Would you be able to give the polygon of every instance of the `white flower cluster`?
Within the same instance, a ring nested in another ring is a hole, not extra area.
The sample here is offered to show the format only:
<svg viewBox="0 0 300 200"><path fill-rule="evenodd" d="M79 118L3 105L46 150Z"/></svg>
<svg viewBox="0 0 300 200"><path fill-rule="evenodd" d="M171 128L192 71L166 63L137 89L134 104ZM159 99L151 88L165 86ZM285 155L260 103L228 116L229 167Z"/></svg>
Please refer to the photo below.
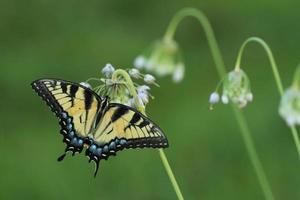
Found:
<svg viewBox="0 0 300 200"><path fill-rule="evenodd" d="M124 104L132 107L136 107L135 102L136 101L132 95L129 90L128 84L125 79L121 76L113 80L112 75L117 70L109 63L104 66L101 72L105 78L97 79L93 78L89 80L101 81L102 84L94 88L95 92L101 96L109 96L111 102ZM139 69L133 68L127 71L130 76L135 79L139 79L143 80L146 85L140 85L134 82L134 86L137 94L138 101L141 105L146 106L149 102L150 97L152 97L150 94L150 85L154 85L159 86L155 81L156 81L155 77L149 74L144 74L140 73ZM92 89L91 85L87 82L81 82L80 84L84 87Z"/></svg>
<svg viewBox="0 0 300 200"><path fill-rule="evenodd" d="M144 69L160 76L172 75L173 81L177 83L181 81L184 77L185 67L182 60L178 45L175 41L171 40L160 40L153 45L150 49L143 54L136 57L134 61L134 67L141 70Z"/></svg>
<svg viewBox="0 0 300 200"><path fill-rule="evenodd" d="M287 89L281 99L280 105L279 108L279 113L282 118L286 121L289 126L292 126L297 124L300 125L300 91L297 89L292 87L288 89Z"/></svg>
<svg viewBox="0 0 300 200"><path fill-rule="evenodd" d="M241 108L245 107L246 106L248 102L252 102L253 100L253 95L250 89L250 82L248 77L244 71L240 69L239 70L235 70L228 73L223 81L223 90L221 98L222 103L227 104L230 102L236 104ZM219 102L220 98L219 94L215 91L210 96L209 101L211 105L215 104Z"/></svg>

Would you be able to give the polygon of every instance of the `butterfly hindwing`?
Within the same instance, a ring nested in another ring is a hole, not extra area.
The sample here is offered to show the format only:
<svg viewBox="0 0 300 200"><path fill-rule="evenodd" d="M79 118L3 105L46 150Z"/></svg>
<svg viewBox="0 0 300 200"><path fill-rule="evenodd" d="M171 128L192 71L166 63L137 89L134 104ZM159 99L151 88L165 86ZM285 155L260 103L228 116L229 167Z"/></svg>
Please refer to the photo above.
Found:
<svg viewBox="0 0 300 200"><path fill-rule="evenodd" d="M97 163L102 159L107 159L111 155L115 155L116 152L125 148L142 148L147 147L160 148L164 148L168 147L168 143L167 139L160 128L156 125L150 119L143 115L135 109L121 104L111 103L105 110L102 115L101 120L96 126L95 132L93 134L93 141L91 141L91 146L87 149L86 154L88 156Z"/></svg>
<svg viewBox="0 0 300 200"><path fill-rule="evenodd" d="M109 143L113 139L117 138L120 139L124 139L128 141L127 145L123 146L127 148L159 147L163 147L167 146L167 140L163 133L161 129L156 125L148 118L143 115L135 109L121 104L111 103L107 108L103 115L102 120L96 130L94 135L94 139L97 143L101 145Z"/></svg>
<svg viewBox="0 0 300 200"><path fill-rule="evenodd" d="M68 81L52 79L42 79L33 82L32 85L33 89L39 94L57 116L59 118L61 127L61 132L64 137L64 142L67 144L66 151L81 152L84 143L84 139L92 129L94 124L93 123L100 108L101 107L102 99L91 90L87 88L76 83L73 83Z"/></svg>

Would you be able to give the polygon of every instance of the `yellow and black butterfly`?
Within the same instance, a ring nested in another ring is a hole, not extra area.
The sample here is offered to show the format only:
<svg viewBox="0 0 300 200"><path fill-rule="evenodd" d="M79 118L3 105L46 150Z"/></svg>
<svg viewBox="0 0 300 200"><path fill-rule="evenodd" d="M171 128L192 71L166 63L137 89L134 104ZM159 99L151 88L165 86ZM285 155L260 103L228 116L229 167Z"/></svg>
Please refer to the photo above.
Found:
<svg viewBox="0 0 300 200"><path fill-rule="evenodd" d="M102 97L98 95L92 90L82 85L68 81L55 79L41 79L35 81L31 84L33 88L42 98L56 115L59 119L61 127L61 133L64 137L63 141L67 144L64 154L58 158L58 161L62 161L69 150L73 155L77 152L81 153L84 147L86 148L86 154L89 158L89 162L94 160L96 167L94 175L96 176L99 167L99 163L101 159L107 160L110 155L115 155L117 151L127 148L142 148L146 147L159 148L164 148L168 147L168 142L162 130L148 118L135 109L125 105L109 102L109 97Z"/></svg>

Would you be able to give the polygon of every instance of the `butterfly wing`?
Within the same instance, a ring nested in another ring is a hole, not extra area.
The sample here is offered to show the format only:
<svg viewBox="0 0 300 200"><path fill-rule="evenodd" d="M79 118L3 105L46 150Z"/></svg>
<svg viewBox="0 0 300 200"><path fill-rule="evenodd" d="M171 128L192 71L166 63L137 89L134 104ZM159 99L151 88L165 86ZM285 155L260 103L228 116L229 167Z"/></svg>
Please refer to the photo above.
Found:
<svg viewBox="0 0 300 200"><path fill-rule="evenodd" d="M115 155L116 152L125 148L142 148L147 147L160 148L164 148L168 147L168 142L162 130L153 122L135 109L124 105L115 103L109 104L107 98L103 99L90 89L76 83L62 80L50 79L43 79L32 82L32 87L42 98L56 115L59 119L61 127L61 132L64 137L64 141L67 145L65 152L72 151L73 155L77 152L81 152L85 143L87 146L86 155L96 163L95 176L98 170L100 159L106 159L111 155ZM59 161L63 159L65 155L64 153L59 159Z"/></svg>
<svg viewBox="0 0 300 200"><path fill-rule="evenodd" d="M135 109L121 104L112 103L107 106L102 115L100 122L96 126L95 132L93 134L93 139L92 143L86 152L86 155L90 157L90 160L94 160L98 166L99 161L104 158L107 159L111 155L115 155L116 152L125 148L142 148L147 147L160 148L164 148L168 147L168 142L162 130L153 122L150 119L143 115Z"/></svg>
<svg viewBox="0 0 300 200"><path fill-rule="evenodd" d="M105 101L90 89L83 86L79 84L63 80L49 79L42 79L33 82L32 85L33 89L38 93L56 115L59 119L61 127L61 133L64 137L64 142L67 144L66 151L72 151L74 156L74 152L81 152L83 148L84 140L93 128L95 118L97 114L101 108L102 103ZM63 159L65 154L59 159L59 161Z"/></svg>

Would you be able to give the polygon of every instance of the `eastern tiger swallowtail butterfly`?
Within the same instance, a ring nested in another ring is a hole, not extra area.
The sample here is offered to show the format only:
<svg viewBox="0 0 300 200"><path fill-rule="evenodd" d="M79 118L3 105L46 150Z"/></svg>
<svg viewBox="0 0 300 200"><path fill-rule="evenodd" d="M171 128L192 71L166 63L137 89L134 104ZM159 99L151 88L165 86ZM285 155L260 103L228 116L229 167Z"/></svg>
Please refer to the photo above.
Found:
<svg viewBox="0 0 300 200"><path fill-rule="evenodd" d="M164 148L168 147L168 142L162 130L153 122L148 118L133 108L122 104L114 103L109 103L109 97L102 97L98 95L92 90L80 84L74 83L69 81L53 79L41 79L35 81L31 84L33 88L42 98L56 115L59 119L59 123L61 127L60 133L64 136L63 141L66 145L65 153L57 159L61 162L69 150L74 155L76 152L81 153L84 148L87 148L85 153L89 158L89 162L94 161L96 165L94 176L97 174L100 160L103 159L107 160L110 155L116 155L116 152L128 148L142 148L146 147L159 148Z"/></svg>

